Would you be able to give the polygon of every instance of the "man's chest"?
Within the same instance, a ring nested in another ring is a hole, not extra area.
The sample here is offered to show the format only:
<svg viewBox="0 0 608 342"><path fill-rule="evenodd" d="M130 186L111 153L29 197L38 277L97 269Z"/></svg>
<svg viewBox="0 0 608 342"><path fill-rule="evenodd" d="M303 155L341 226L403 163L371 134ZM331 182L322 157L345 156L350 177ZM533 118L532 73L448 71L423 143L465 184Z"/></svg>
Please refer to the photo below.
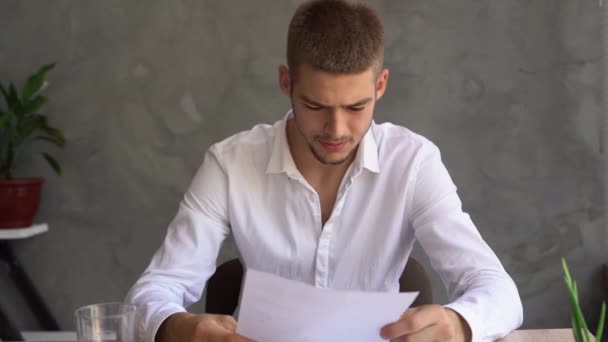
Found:
<svg viewBox="0 0 608 342"><path fill-rule="evenodd" d="M306 186L295 180L284 182L270 182L263 187L254 185L249 191L243 191L236 197L230 199L230 219L232 232L242 257L247 265L254 265L259 269L312 282L323 279L323 274L357 272L363 280L371 272L377 271L365 265L384 265L400 259L408 250L406 246L413 238L409 232L405 213L405 201L399 198L402 194L365 183L365 178L344 186L340 191L318 192L310 186Z"/></svg>

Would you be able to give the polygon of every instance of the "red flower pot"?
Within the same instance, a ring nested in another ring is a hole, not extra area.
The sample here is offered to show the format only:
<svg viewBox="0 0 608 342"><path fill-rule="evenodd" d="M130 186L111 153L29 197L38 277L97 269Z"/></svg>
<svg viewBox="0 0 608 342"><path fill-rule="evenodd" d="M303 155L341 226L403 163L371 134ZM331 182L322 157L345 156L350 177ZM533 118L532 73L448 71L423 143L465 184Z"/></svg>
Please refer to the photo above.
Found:
<svg viewBox="0 0 608 342"><path fill-rule="evenodd" d="M34 217L39 207L42 183L44 182L44 178L25 178L21 179L0 179L0 229L5 228L17 228L28 227L32 225Z"/></svg>

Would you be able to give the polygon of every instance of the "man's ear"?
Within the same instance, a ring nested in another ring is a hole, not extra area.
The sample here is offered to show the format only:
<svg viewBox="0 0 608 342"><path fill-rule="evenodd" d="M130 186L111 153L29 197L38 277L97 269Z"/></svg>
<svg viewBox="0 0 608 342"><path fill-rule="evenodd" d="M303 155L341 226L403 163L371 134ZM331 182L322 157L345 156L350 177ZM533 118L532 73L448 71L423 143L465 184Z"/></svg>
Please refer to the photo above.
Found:
<svg viewBox="0 0 608 342"><path fill-rule="evenodd" d="M387 69L382 69L382 70L379 74L376 80L376 100L379 100L384 94L386 90L389 74L389 70Z"/></svg>
<svg viewBox="0 0 608 342"><path fill-rule="evenodd" d="M291 79L289 70L287 66L285 65L280 65L278 70L279 72L279 85L281 90L285 95L290 96L291 96Z"/></svg>

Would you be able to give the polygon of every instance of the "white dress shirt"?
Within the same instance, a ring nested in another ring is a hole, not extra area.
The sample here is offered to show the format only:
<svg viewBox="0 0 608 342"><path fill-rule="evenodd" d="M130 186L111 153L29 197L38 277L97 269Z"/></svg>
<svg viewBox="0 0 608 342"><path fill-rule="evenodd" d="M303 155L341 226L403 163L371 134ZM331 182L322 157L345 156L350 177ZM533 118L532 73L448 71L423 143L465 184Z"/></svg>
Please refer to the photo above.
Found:
<svg viewBox="0 0 608 342"><path fill-rule="evenodd" d="M297 169L287 144L286 123L291 116L291 112L273 125L258 125L211 146L182 201L176 216L169 226L165 240L146 270L128 294L127 301L139 305L138 326L140 341L152 342L161 323L171 314L184 311L186 307L199 300L208 279L215 271L218 252L227 234L232 234L245 266L324 288L399 292L399 278L417 239L445 285L450 303L446 306L458 312L471 326L474 341L488 341L502 337L522 325L522 306L516 286L492 251L482 238L468 215L463 212L456 188L442 162L438 148L425 138L394 124L372 124L362 141L356 155L341 184L330 219L322 226L319 196Z"/></svg>

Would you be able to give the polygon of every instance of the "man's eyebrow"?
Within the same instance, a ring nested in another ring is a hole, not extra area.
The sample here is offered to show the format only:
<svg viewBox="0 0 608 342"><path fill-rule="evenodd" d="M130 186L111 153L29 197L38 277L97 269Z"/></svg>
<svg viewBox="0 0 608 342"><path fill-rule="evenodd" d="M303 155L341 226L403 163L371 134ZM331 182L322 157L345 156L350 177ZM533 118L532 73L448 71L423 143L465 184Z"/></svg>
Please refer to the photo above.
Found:
<svg viewBox="0 0 608 342"><path fill-rule="evenodd" d="M343 107L358 107L366 104L372 101L373 100L370 96L370 98L366 98L359 101L353 104L347 105Z"/></svg>
<svg viewBox="0 0 608 342"><path fill-rule="evenodd" d="M315 101L303 95L302 94L301 99L305 102L306 102L311 105L324 108L328 108L331 107L331 106ZM341 106L345 108L358 107L364 105L374 100L370 97L367 98L363 99L352 104Z"/></svg>
<svg viewBox="0 0 608 342"><path fill-rule="evenodd" d="M314 106L326 108L331 107L331 106L326 105L313 100L309 98L304 95L302 95L301 98L303 101Z"/></svg>

